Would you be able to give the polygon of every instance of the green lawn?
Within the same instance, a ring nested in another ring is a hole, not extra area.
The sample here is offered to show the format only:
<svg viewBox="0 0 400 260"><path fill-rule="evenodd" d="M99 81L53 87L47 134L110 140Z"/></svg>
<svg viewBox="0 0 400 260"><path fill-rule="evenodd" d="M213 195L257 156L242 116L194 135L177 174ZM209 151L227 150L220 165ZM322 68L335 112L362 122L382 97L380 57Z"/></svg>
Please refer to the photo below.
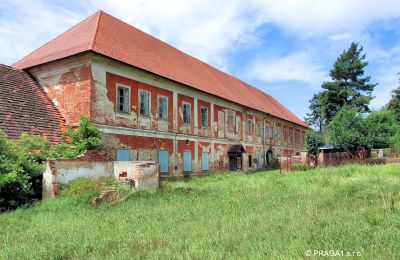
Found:
<svg viewBox="0 0 400 260"><path fill-rule="evenodd" d="M57 199L41 202L31 207L0 215L0 259L109 258L177 258L214 259L226 258L267 259L307 258L305 251L310 250L334 250L335 254L359 252L365 259L400 259L400 164L380 166L346 166L338 168L329 168L300 173L280 173L276 171L253 173L229 173L212 175L184 181L163 183L163 189L159 191L142 191L132 194L123 202L102 205L96 208L83 199L74 198L65 194Z"/></svg>

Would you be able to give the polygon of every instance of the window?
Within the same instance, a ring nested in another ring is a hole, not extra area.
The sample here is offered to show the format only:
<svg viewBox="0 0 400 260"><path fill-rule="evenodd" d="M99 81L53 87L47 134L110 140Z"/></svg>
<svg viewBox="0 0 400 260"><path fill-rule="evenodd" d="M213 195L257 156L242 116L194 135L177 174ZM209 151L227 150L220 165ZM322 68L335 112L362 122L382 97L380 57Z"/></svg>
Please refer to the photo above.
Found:
<svg viewBox="0 0 400 260"><path fill-rule="evenodd" d="M191 120L191 105L187 103L183 103L182 107L183 119L183 123L188 124L190 124Z"/></svg>
<svg viewBox="0 0 400 260"><path fill-rule="evenodd" d="M208 127L208 108L206 107L202 107L201 110L201 126L204 127Z"/></svg>
<svg viewBox="0 0 400 260"><path fill-rule="evenodd" d="M234 133L234 115L228 115L228 131L232 133L233 131Z"/></svg>
<svg viewBox="0 0 400 260"><path fill-rule="evenodd" d="M268 139L269 139L270 135L269 137L269 126L265 125L265 138Z"/></svg>
<svg viewBox="0 0 400 260"><path fill-rule="evenodd" d="M261 129L261 125L259 122L257 125L258 136L260 137L261 135L262 127Z"/></svg>
<svg viewBox="0 0 400 260"><path fill-rule="evenodd" d="M249 119L247 122L247 133L248 135L252 135L253 133L253 125L252 120Z"/></svg>
<svg viewBox="0 0 400 260"><path fill-rule="evenodd" d="M128 87L118 86L117 89L117 112L128 113L129 113L129 92L130 92Z"/></svg>
<svg viewBox="0 0 400 260"><path fill-rule="evenodd" d="M150 93L145 91L140 91L139 93L140 111L140 115L143 116L149 116L150 106Z"/></svg>
<svg viewBox="0 0 400 260"><path fill-rule="evenodd" d="M168 101L167 97L163 96L159 96L158 99L158 118L166 120L167 118L167 99Z"/></svg>
<svg viewBox="0 0 400 260"><path fill-rule="evenodd" d="M187 151L186 150L183 154L183 171L186 172L191 172L192 170L192 157L191 152Z"/></svg>
<svg viewBox="0 0 400 260"><path fill-rule="evenodd" d="M236 132L239 133L241 132L241 118L240 116L236 116Z"/></svg>

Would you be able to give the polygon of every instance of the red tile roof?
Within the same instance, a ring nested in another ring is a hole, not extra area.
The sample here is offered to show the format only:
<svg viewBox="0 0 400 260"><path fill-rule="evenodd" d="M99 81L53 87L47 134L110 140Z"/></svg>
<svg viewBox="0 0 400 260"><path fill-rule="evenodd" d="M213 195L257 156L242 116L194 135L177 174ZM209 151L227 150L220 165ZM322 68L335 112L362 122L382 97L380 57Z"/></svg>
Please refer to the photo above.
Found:
<svg viewBox="0 0 400 260"><path fill-rule="evenodd" d="M65 123L60 114L41 87L29 74L24 71L0 64L0 128L9 138L16 139L23 133L27 133L35 135L41 135L45 137L53 143L60 142L62 137L62 131L65 127Z"/></svg>
<svg viewBox="0 0 400 260"><path fill-rule="evenodd" d="M63 58L86 51L92 51L181 83L191 87L223 98L248 107L255 109L303 126L307 125L271 96L258 89L251 86L240 80L217 69L189 55L184 53L169 45L106 13L99 11L25 57L14 64L13 67L23 69Z"/></svg>

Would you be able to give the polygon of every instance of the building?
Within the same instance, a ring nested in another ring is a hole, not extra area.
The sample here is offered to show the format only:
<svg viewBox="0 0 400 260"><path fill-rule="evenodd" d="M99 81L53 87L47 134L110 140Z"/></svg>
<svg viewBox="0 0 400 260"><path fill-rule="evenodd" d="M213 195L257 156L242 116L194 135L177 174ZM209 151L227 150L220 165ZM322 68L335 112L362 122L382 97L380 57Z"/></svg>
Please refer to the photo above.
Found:
<svg viewBox="0 0 400 260"><path fill-rule="evenodd" d="M13 68L22 69L30 73L43 88L65 119L68 124L77 125L81 114L88 117L98 126L102 133L104 146L102 151L116 160L155 160L159 162L163 176L190 174L200 174L206 171L225 169L257 169L266 165L274 157L299 153L303 146L304 135L307 125L269 95L133 27L103 12L99 11L33 52L14 64Z"/></svg>
<svg viewBox="0 0 400 260"><path fill-rule="evenodd" d="M41 135L47 138L50 142L55 143L60 142L62 137L62 132L65 128L65 123L62 116L48 97L41 86L27 73L24 71L0 64L0 130L6 134L10 138L14 139L19 138L22 133L28 133L34 135Z"/></svg>

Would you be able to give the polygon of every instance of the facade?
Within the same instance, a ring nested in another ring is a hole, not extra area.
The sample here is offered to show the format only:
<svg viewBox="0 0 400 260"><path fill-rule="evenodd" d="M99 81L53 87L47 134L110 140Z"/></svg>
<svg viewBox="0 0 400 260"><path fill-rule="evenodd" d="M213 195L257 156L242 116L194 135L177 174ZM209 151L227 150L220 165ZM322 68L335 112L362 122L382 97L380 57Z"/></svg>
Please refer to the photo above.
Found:
<svg viewBox="0 0 400 260"><path fill-rule="evenodd" d="M28 71L43 88L65 119L68 124L77 125L81 114L89 118L101 129L103 140L102 152L116 160L139 160L143 161L154 160L158 162L163 176L178 176L184 174L199 174L209 171L227 169L253 170L265 167L273 157L294 155L302 150L305 131L307 127L304 123L270 96L229 75L222 72L102 12L98 12L18 62L12 66ZM75 39L67 43L65 39Z"/></svg>

